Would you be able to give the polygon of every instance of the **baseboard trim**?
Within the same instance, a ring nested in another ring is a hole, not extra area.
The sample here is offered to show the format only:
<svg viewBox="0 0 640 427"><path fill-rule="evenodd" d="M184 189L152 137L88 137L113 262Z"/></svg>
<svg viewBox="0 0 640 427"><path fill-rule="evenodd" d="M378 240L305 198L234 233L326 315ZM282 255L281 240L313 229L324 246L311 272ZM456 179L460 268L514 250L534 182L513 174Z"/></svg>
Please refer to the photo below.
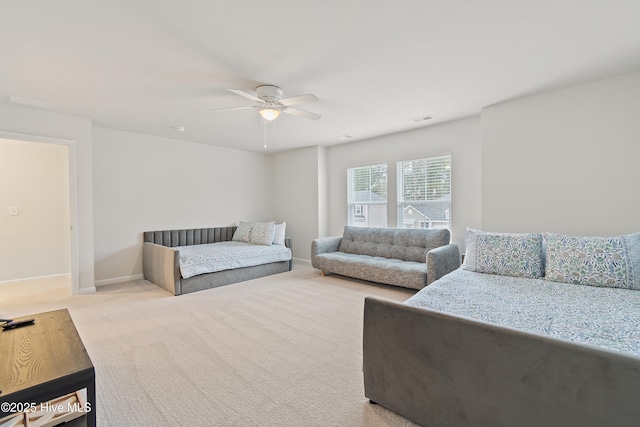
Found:
<svg viewBox="0 0 640 427"><path fill-rule="evenodd" d="M43 276L32 277L26 278L16 279L4 281L0 281L0 286L6 284L16 284L22 282L32 281L39 280L44 280L51 279L68 277L68 278L72 277L70 273L62 273L64 274L59 274Z"/></svg>
<svg viewBox="0 0 640 427"><path fill-rule="evenodd" d="M95 286L98 287L113 284L126 282L143 279L144 278L143 274L137 274L135 275L118 277L114 278L98 280L95 281Z"/></svg>
<svg viewBox="0 0 640 427"><path fill-rule="evenodd" d="M96 280L94 283L96 287L126 282L143 279L144 278L143 274L137 274L135 275L125 276L107 279ZM306 264L310 264L311 261L298 258L294 258L294 263ZM84 289L80 290L83 291Z"/></svg>

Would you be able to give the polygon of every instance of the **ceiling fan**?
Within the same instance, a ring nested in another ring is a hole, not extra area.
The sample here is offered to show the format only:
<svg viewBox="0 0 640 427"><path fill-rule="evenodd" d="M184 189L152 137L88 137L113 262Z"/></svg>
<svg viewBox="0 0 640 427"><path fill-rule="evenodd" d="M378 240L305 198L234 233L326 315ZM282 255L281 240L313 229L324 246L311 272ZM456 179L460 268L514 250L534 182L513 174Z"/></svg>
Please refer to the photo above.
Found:
<svg viewBox="0 0 640 427"><path fill-rule="evenodd" d="M314 102L319 100L315 95L309 94L286 98L282 98L283 92L281 88L271 85L262 85L255 88L256 96L245 91L236 89L226 89L229 91L246 98L259 103L259 105L234 107L209 110L212 111L222 111L244 109L257 109L262 117L268 121L274 121L281 113L285 113L313 120L321 119L321 115L296 108L290 106L308 102Z"/></svg>

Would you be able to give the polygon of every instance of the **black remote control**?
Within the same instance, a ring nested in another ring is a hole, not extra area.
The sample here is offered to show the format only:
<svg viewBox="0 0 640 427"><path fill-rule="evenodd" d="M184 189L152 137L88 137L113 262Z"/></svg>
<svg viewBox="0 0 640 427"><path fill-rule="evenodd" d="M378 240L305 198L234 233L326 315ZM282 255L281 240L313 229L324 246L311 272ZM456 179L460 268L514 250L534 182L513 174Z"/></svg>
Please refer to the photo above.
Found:
<svg viewBox="0 0 640 427"><path fill-rule="evenodd" d="M3 330L8 330L17 328L34 324L35 320L36 319L24 319L26 320L21 320L13 321L6 323L2 326Z"/></svg>

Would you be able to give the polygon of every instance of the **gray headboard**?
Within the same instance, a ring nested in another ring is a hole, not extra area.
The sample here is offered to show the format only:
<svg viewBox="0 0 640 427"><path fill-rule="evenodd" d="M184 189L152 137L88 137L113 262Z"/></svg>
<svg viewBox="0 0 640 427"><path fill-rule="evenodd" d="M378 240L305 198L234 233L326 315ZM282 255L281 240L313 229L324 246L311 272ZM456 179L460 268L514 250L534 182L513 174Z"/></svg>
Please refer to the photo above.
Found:
<svg viewBox="0 0 640 427"><path fill-rule="evenodd" d="M193 229L154 231L143 232L143 241L157 244L169 247L185 246L218 242L227 241L231 241L237 226L231 226L229 227L203 228Z"/></svg>

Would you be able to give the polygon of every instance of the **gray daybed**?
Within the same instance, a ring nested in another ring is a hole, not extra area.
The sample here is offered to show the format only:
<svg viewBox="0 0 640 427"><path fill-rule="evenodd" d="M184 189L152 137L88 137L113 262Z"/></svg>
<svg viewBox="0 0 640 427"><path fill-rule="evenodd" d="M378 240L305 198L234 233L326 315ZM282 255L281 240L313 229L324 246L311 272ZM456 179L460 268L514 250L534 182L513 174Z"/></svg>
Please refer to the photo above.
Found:
<svg viewBox="0 0 640 427"><path fill-rule="evenodd" d="M180 267L180 247L208 244L222 242L231 242L237 226L225 227L157 231L143 232L143 268L144 278L176 295L189 293L288 271L292 269L292 259L291 252L292 242L290 238L285 238L284 242L289 254L286 260L279 261L194 275L188 278L182 277Z"/></svg>
<svg viewBox="0 0 640 427"><path fill-rule="evenodd" d="M314 268L321 270L322 274L333 273L364 280L416 289L420 289L457 268L461 265L458 246L450 243L450 232L446 229L410 229L376 228L345 226L342 236L318 238L312 241L311 254L311 261Z"/></svg>
<svg viewBox="0 0 640 427"><path fill-rule="evenodd" d="M484 236L482 244L467 239L467 265L436 281L403 303L367 297L364 309L363 362L365 397L424 426L634 426L640 424L640 406L637 395L640 390L640 233L614 238L582 238L545 234L546 258L542 255L542 235L534 235L535 244L526 249L527 243L505 244L508 239L532 240L528 237L500 235ZM532 248L539 252L533 257L526 254Z"/></svg>

